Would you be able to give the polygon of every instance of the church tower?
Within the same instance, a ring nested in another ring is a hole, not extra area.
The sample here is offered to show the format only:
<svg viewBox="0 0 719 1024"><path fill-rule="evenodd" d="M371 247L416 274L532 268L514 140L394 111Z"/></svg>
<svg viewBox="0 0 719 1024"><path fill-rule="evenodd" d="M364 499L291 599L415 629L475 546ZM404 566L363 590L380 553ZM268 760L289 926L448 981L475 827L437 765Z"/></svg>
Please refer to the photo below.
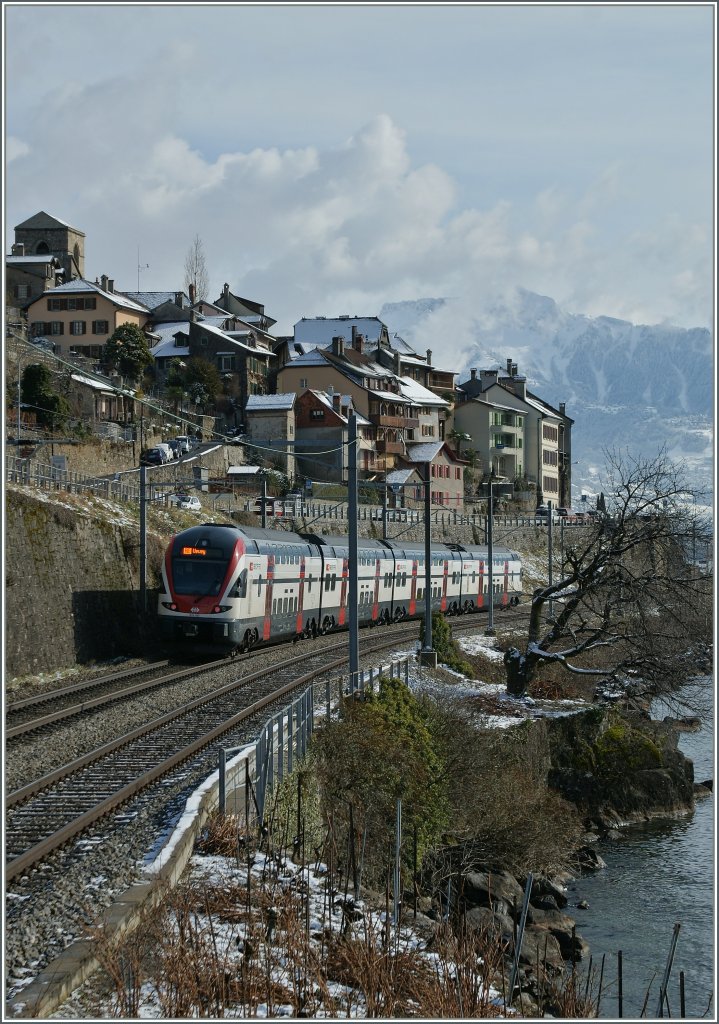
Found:
<svg viewBox="0 0 719 1024"><path fill-rule="evenodd" d="M64 278L65 282L85 276L85 233L42 211L15 227L15 244L12 252L26 256L51 255L59 259L65 271Z"/></svg>

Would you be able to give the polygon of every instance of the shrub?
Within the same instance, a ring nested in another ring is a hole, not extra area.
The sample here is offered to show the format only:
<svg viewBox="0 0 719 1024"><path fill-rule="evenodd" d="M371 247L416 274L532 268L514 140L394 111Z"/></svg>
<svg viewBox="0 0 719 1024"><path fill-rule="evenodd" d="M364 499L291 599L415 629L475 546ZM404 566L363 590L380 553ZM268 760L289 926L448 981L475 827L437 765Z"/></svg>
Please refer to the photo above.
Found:
<svg viewBox="0 0 719 1024"><path fill-rule="evenodd" d="M367 695L365 700L346 700L342 707L342 719L324 727L315 734L312 749L316 757L325 817L338 835L347 834L350 806L356 835L340 842L340 848L346 851L351 843L365 838L365 865L371 881L383 883L390 850L394 848L396 800L402 798L403 834L410 835L416 828L419 854L439 837L446 823L446 785L441 746L432 732L432 720L424 703L418 700L400 680L382 678L378 695ZM412 843L404 843L405 861L409 860Z"/></svg>
<svg viewBox="0 0 719 1024"><path fill-rule="evenodd" d="M456 642L453 638L450 624L441 613L432 613L432 645L437 654L439 662L469 678L475 678L475 673L473 668L463 656ZM422 618L420 628L420 640L424 645L424 620Z"/></svg>

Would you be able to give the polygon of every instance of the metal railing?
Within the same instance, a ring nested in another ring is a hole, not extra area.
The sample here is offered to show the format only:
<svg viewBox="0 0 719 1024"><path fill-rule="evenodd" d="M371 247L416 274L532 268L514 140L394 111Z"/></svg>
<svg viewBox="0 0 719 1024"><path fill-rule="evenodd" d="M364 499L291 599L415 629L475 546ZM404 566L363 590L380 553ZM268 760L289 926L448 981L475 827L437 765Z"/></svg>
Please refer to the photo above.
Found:
<svg viewBox="0 0 719 1024"><path fill-rule="evenodd" d="M77 494L89 494L121 500L139 502L139 484L129 482L120 477L95 477L85 476L73 471L63 469L6 454L6 482L29 486L33 486L48 490L61 490Z"/></svg>
<svg viewBox="0 0 719 1024"><path fill-rule="evenodd" d="M221 748L218 753L219 767L219 789L218 802L220 814L225 814L227 806L227 793L244 791L244 815L248 822L253 811L261 826L264 821L266 804L276 785L292 772L304 756L316 724L323 713L325 722L329 720L343 698L376 690L380 677L401 678L408 683L410 659L404 658L395 662L363 670L355 674L325 681L324 689L312 683L289 705L266 721L255 741L253 755L232 761L245 747Z"/></svg>

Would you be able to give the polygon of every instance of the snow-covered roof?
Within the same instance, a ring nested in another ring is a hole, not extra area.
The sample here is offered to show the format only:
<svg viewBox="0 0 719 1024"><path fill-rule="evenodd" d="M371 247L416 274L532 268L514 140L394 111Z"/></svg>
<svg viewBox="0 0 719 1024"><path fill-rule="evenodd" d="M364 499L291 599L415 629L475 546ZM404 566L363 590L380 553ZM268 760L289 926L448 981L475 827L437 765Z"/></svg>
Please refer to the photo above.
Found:
<svg viewBox="0 0 719 1024"><path fill-rule="evenodd" d="M14 265L25 264L46 264L52 262L59 264L59 259L51 254L44 254L44 255L6 256L6 264Z"/></svg>
<svg viewBox="0 0 719 1024"><path fill-rule="evenodd" d="M293 408L297 395L293 392L287 393L260 395L252 395L247 399L246 408L246 412L273 410L289 410Z"/></svg>
<svg viewBox="0 0 719 1024"><path fill-rule="evenodd" d="M437 442L428 442L406 445L407 459L416 463L423 463L432 462L440 452L444 445L443 441Z"/></svg>
<svg viewBox="0 0 719 1024"><path fill-rule="evenodd" d="M386 474L386 483L390 485L395 484L402 484L406 483L413 473L418 472L413 466L412 468L392 470Z"/></svg>
<svg viewBox="0 0 719 1024"><path fill-rule="evenodd" d="M369 389L370 396L385 401L390 401L402 404L409 404L410 400L409 398L403 395L392 392L373 390Z"/></svg>
<svg viewBox="0 0 719 1024"><path fill-rule="evenodd" d="M159 325L153 333L159 336L161 340L151 348L150 352L153 358L160 358L189 356L189 345L175 346L174 335L181 332L187 335L189 324L183 321Z"/></svg>
<svg viewBox="0 0 719 1024"><path fill-rule="evenodd" d="M170 302L174 303L178 293L175 291L123 291L122 294L134 301L146 306L151 310L156 308L165 303ZM183 301L182 305L189 305L189 300L183 291L181 294Z"/></svg>
<svg viewBox="0 0 719 1024"><path fill-rule="evenodd" d="M399 334L395 333L390 337L390 346L396 351L406 354L415 354L415 351Z"/></svg>
<svg viewBox="0 0 719 1024"><path fill-rule="evenodd" d="M99 391L114 393L120 393L134 398L135 394L133 390L123 387L115 386L111 381L94 378L81 373L71 373L71 379L81 384Z"/></svg>
<svg viewBox="0 0 719 1024"><path fill-rule="evenodd" d="M260 472L260 467L252 465L244 465L240 466L230 466L227 471L228 475L254 475Z"/></svg>
<svg viewBox="0 0 719 1024"><path fill-rule="evenodd" d="M435 394L435 393L411 378L403 376L399 378L401 385L403 395L409 398L413 403L421 405L433 405L443 407L448 407L449 403Z"/></svg>
<svg viewBox="0 0 719 1024"><path fill-rule="evenodd" d="M313 389L306 389L313 394L329 409L344 422L348 422L348 417L338 409L334 407L333 400L334 396L326 392ZM351 395L341 395L341 409L351 408L354 413L359 426L372 426L371 421L367 419L354 408L353 400Z"/></svg>
<svg viewBox="0 0 719 1024"><path fill-rule="evenodd" d="M250 331L242 331L244 332L222 330L206 321L202 321L196 325L206 331L221 338L238 348L256 355L259 354L274 357L275 353L264 347L256 347L242 342L241 337L249 337Z"/></svg>
<svg viewBox="0 0 719 1024"><path fill-rule="evenodd" d="M43 299L56 296L86 292L93 292L109 300L119 307L147 314L151 311L148 308L127 298L123 293L105 291L98 285L83 279L75 279L45 291L41 297Z"/></svg>
<svg viewBox="0 0 719 1024"><path fill-rule="evenodd" d="M294 325L294 337L296 342L308 343L323 348L331 346L333 336L344 336L346 343L350 344L352 335L352 326L356 328L357 333L361 334L369 345L378 343L382 329L387 327L376 317L339 317L335 318L318 317L314 318L303 318Z"/></svg>

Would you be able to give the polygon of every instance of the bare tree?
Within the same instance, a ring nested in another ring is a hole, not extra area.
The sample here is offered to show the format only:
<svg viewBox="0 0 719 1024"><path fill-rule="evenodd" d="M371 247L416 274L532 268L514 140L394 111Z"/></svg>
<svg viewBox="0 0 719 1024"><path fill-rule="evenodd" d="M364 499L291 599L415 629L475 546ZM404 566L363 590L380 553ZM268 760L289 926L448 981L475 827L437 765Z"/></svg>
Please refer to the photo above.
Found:
<svg viewBox="0 0 719 1024"><path fill-rule="evenodd" d="M710 656L712 624L712 590L710 574L696 559L697 539L709 544L711 524L702 519L681 472L661 450L654 459L636 458L613 450L606 453L606 513L598 515L590 530L578 529L565 532L565 554L560 580L533 592L527 641L523 651L513 646L504 657L508 692L517 695L525 693L541 665L556 664L569 673L607 677L622 681L640 678L652 694L668 694L700 670L699 666Z"/></svg>
<svg viewBox="0 0 719 1024"><path fill-rule="evenodd" d="M189 292L191 285L194 289L194 301L200 301L207 298L209 290L209 280L202 239L196 235L187 253L185 261L185 289Z"/></svg>

